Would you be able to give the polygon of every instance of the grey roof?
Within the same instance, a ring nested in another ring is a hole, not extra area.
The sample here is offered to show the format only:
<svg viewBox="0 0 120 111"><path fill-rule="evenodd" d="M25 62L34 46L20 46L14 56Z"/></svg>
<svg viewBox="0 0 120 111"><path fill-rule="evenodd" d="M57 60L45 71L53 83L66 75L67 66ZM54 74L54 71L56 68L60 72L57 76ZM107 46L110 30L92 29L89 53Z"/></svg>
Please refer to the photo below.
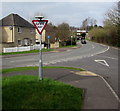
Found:
<svg viewBox="0 0 120 111"><path fill-rule="evenodd" d="M14 26L25 27L34 28L34 26L26 20L18 15L19 14L11 14L9 15L4 18L0 20L0 26Z"/></svg>

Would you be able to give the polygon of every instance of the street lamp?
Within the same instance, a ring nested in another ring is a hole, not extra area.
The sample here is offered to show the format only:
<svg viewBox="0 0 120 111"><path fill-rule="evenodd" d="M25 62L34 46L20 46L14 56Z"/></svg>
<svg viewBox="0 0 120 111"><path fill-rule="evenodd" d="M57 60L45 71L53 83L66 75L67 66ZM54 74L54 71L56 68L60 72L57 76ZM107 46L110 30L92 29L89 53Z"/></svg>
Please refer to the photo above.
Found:
<svg viewBox="0 0 120 111"><path fill-rule="evenodd" d="M40 57L39 62L39 80L42 80L43 78L43 74L42 65L43 67L42 60L42 32L40 35L40 55L39 59ZM36 19L41 20L45 17L42 16L35 16Z"/></svg>

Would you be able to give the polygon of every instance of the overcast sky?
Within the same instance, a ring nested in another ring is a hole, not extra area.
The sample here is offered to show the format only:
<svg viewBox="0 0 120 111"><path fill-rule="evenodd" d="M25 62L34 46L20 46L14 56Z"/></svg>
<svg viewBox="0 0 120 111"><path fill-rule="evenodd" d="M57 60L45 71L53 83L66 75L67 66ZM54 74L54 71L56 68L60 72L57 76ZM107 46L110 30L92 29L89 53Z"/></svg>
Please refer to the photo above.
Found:
<svg viewBox="0 0 120 111"><path fill-rule="evenodd" d="M31 20L29 19L34 18L35 13L43 13L47 19L55 25L62 24L60 23L65 22L67 23L71 26L74 26L79 27L81 25L82 21L88 17L90 17L96 19L98 25L102 25L102 21L103 23L105 13L115 5L115 2L3 2L2 5L2 18L12 13L19 14L19 15L27 20Z"/></svg>

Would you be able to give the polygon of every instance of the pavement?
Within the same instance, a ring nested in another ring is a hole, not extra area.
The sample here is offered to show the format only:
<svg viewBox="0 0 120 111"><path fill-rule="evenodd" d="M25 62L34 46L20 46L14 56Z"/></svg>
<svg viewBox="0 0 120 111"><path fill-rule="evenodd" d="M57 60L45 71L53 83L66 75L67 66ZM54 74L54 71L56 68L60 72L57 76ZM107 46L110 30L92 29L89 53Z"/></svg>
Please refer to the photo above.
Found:
<svg viewBox="0 0 120 111"><path fill-rule="evenodd" d="M103 79L103 78L98 75L88 71L79 71L71 69L55 68L51 68L53 69L43 69L44 78L45 77L50 78L54 80L61 81L67 84L69 84L79 88L83 88L85 92L85 97L84 102L83 109L94 109L101 109L100 111L119 111L119 103L117 99L114 94L114 93L109 87ZM25 74L26 75L34 75L38 76L38 70L33 70L31 71L25 71L15 72L3 74L3 76L9 76Z"/></svg>

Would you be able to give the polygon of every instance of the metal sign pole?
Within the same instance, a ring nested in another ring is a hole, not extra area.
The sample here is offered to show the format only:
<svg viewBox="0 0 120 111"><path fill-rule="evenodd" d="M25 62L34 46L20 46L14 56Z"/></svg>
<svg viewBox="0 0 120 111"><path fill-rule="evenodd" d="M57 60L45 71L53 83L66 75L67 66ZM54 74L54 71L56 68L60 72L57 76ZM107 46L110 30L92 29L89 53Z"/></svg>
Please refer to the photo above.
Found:
<svg viewBox="0 0 120 111"><path fill-rule="evenodd" d="M48 36L48 49L50 49L50 36Z"/></svg>
<svg viewBox="0 0 120 111"><path fill-rule="evenodd" d="M39 80L42 80L43 78L42 63L42 34L40 34L40 51L39 64Z"/></svg>
<svg viewBox="0 0 120 111"><path fill-rule="evenodd" d="M43 75L42 64L43 66L42 61L42 33L48 22L48 20L42 20L43 16L36 16L37 19L41 19L39 20L32 20L32 22L34 26L37 30L40 35L40 51L39 64L39 80L42 80L43 79Z"/></svg>
<svg viewBox="0 0 120 111"><path fill-rule="evenodd" d="M71 37L71 47L72 45L72 35Z"/></svg>
<svg viewBox="0 0 120 111"><path fill-rule="evenodd" d="M48 37L48 49L50 49L50 41Z"/></svg>

